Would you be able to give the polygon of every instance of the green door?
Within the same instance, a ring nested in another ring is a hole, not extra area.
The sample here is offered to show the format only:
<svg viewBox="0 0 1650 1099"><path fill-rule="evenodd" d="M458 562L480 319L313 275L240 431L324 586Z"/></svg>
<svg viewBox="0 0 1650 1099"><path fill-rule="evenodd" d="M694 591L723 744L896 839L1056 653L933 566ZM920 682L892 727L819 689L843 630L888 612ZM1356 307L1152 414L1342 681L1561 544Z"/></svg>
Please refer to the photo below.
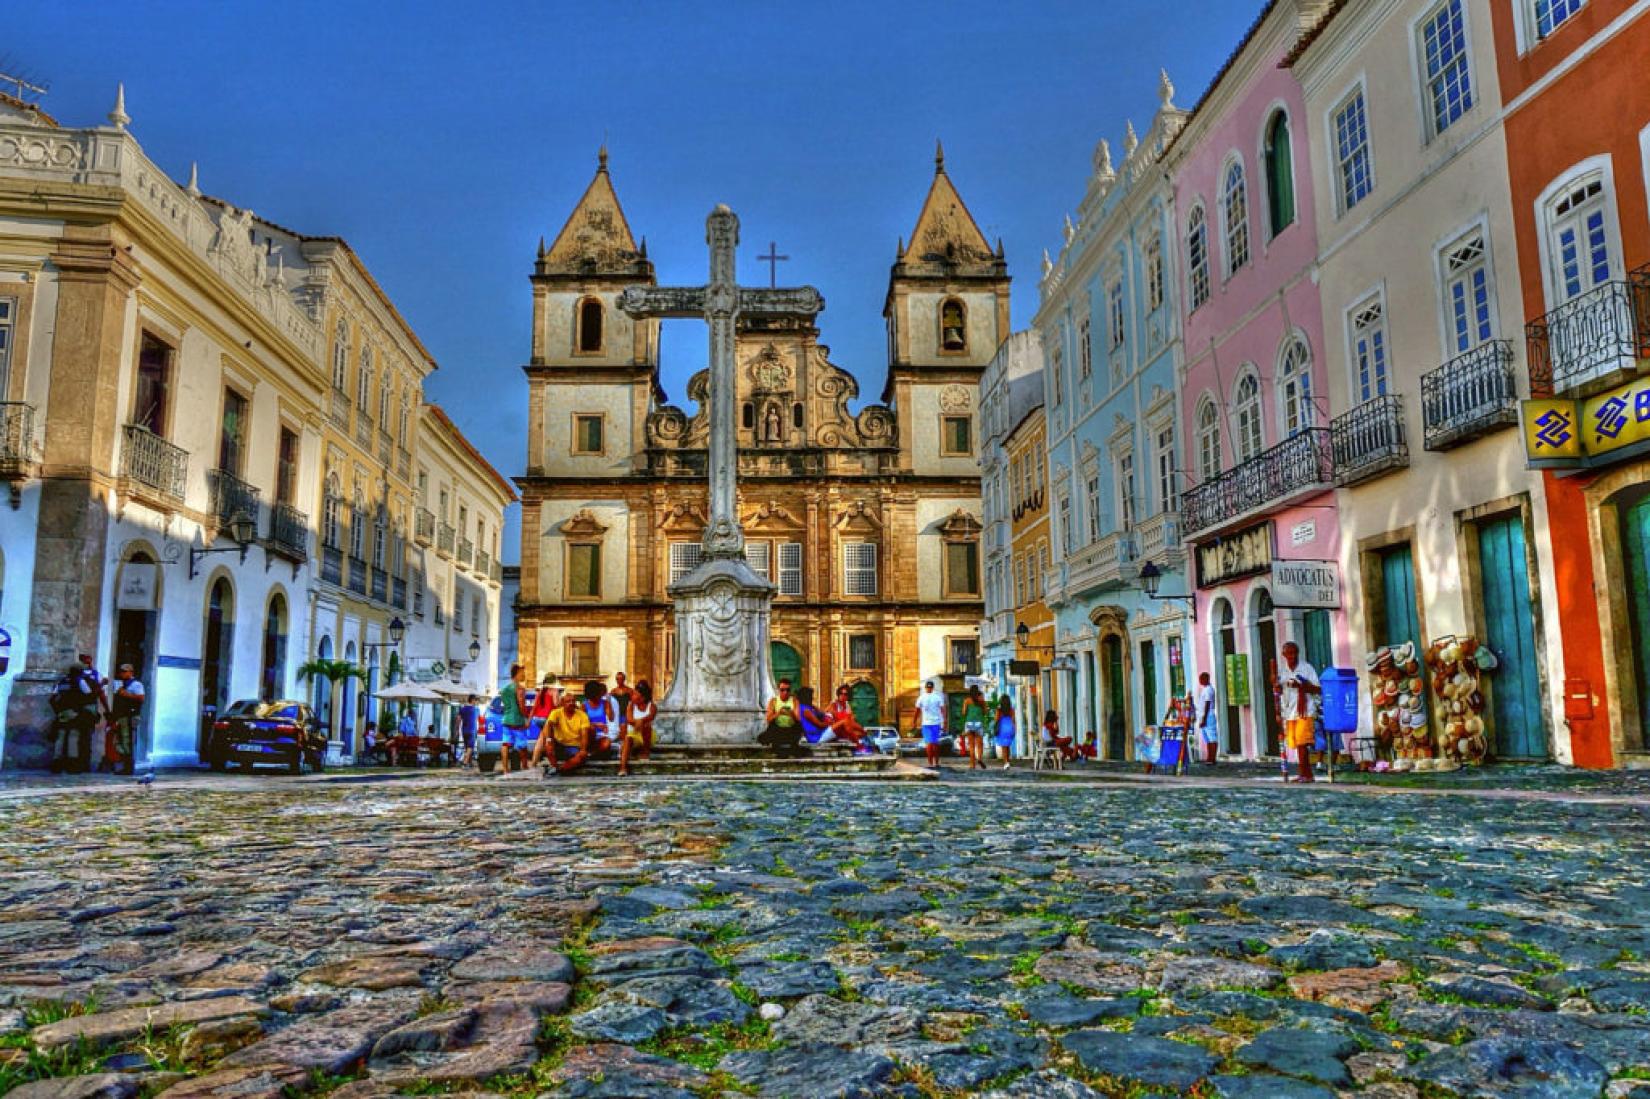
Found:
<svg viewBox="0 0 1650 1099"><path fill-rule="evenodd" d="M1543 728L1525 540L1521 516L1513 515L1482 523L1478 529L1485 637L1479 639L1498 657L1498 667L1485 677L1492 705L1494 755L1500 758L1546 758L1547 753Z"/></svg>
<svg viewBox="0 0 1650 1099"><path fill-rule="evenodd" d="M801 659L799 653L792 647L782 642L772 642L770 646L771 672L775 686L782 679L789 679L794 687L801 687Z"/></svg>
<svg viewBox="0 0 1650 1099"><path fill-rule="evenodd" d="M1106 691L1104 708L1107 733L1107 759L1122 760L1126 758L1127 742L1127 719L1125 703L1122 642L1115 636L1105 638L1102 648L1103 671Z"/></svg>
<svg viewBox="0 0 1650 1099"><path fill-rule="evenodd" d="M1416 606L1412 549L1407 543L1386 550L1381 553L1383 603L1385 630L1378 643L1385 645L1394 645L1409 641L1414 643L1418 659L1423 650Z"/></svg>
<svg viewBox="0 0 1650 1099"><path fill-rule="evenodd" d="M1623 530L1622 543L1630 614L1631 638L1640 723L1641 745L1650 745L1650 494L1646 494L1629 506L1624 503L1621 510Z"/></svg>
<svg viewBox="0 0 1650 1099"><path fill-rule="evenodd" d="M850 691L850 704L856 720L864 727L880 724L880 703L876 689L872 684L866 681L861 681L853 686Z"/></svg>
<svg viewBox="0 0 1650 1099"><path fill-rule="evenodd" d="M1155 651L1154 642L1150 640L1141 641L1141 667L1145 720L1147 724L1155 724L1161 716L1158 710Z"/></svg>
<svg viewBox="0 0 1650 1099"><path fill-rule="evenodd" d="M1305 659L1320 673L1333 665L1329 611L1322 609L1315 609L1305 612L1303 626Z"/></svg>

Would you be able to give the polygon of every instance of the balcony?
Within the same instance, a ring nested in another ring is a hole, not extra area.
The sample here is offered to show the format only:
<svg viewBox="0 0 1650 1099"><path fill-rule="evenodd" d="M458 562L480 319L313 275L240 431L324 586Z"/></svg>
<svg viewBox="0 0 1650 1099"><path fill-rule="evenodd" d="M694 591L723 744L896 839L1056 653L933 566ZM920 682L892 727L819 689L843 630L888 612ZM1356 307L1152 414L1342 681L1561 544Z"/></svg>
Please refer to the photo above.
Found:
<svg viewBox="0 0 1650 1099"><path fill-rule="evenodd" d="M420 507L417 511L415 521L415 541L419 544L426 546L430 545L434 539L436 523L434 513L425 508Z"/></svg>
<svg viewBox="0 0 1650 1099"><path fill-rule="evenodd" d="M1333 486L1334 474L1329 428L1309 428L1209 481L1189 489L1183 497L1181 509L1181 533L1187 537L1216 527L1232 525L1264 509L1275 509Z"/></svg>
<svg viewBox="0 0 1650 1099"><path fill-rule="evenodd" d="M42 443L36 424L36 413L33 406L22 402L0 402L0 479L21 480L33 475L42 459Z"/></svg>
<svg viewBox="0 0 1650 1099"><path fill-rule="evenodd" d="M367 591L368 571L367 562L363 559L352 555L349 559L349 568L346 588L352 592L364 596Z"/></svg>
<svg viewBox="0 0 1650 1099"><path fill-rule="evenodd" d="M321 580L336 585L342 585L342 552L338 546L324 545L322 555Z"/></svg>
<svg viewBox="0 0 1650 1099"><path fill-rule="evenodd" d="M1631 272L1625 281L1603 283L1526 325L1527 356L1533 397L1587 397L1631 379L1650 357L1650 265Z"/></svg>
<svg viewBox="0 0 1650 1099"><path fill-rule="evenodd" d="M1112 531L1069 559L1067 580L1065 586L1070 595L1079 595L1095 589L1117 586L1133 578L1137 544L1134 531Z"/></svg>
<svg viewBox="0 0 1650 1099"><path fill-rule="evenodd" d="M401 610L406 610L408 605L407 600L407 581L399 576L392 579L391 594L391 602L394 607Z"/></svg>
<svg viewBox="0 0 1650 1099"><path fill-rule="evenodd" d="M467 539L459 538L457 542L457 561L460 566L468 568L474 563L474 550L473 543Z"/></svg>
<svg viewBox="0 0 1650 1099"><path fill-rule="evenodd" d="M489 577L493 583L502 583L502 564L496 559L492 562Z"/></svg>
<svg viewBox="0 0 1650 1099"><path fill-rule="evenodd" d="M424 575L421 571L415 570L413 579L412 604L412 612L419 617L424 617Z"/></svg>
<svg viewBox="0 0 1650 1099"><path fill-rule="evenodd" d="M1182 554L1178 513L1171 511L1163 511L1141 522L1135 529L1140 561L1155 561L1161 568L1165 568L1165 560L1177 565Z"/></svg>
<svg viewBox="0 0 1650 1099"><path fill-rule="evenodd" d="M278 503L272 506L268 545L271 551L281 554L296 562L302 562L308 558L308 539L307 514L287 504Z"/></svg>
<svg viewBox="0 0 1650 1099"><path fill-rule="evenodd" d="M439 526L436 544L437 552L450 558L453 554L456 535L455 527L442 521Z"/></svg>
<svg viewBox="0 0 1650 1099"><path fill-rule="evenodd" d="M1372 399L1335 418L1331 425L1335 481L1340 487L1351 486L1408 466L1409 456L1401 396L1387 394Z"/></svg>
<svg viewBox="0 0 1650 1099"><path fill-rule="evenodd" d="M388 603L388 579L387 574L382 568L372 568L370 578L370 597L375 601L382 603Z"/></svg>
<svg viewBox="0 0 1650 1099"><path fill-rule="evenodd" d="M1448 449L1518 422L1518 397L1512 364L1513 356L1511 341L1497 339L1483 344L1421 377L1425 450L1433 451Z"/></svg>
<svg viewBox="0 0 1650 1099"><path fill-rule="evenodd" d="M128 487L155 498L164 505L181 505L184 501L188 461L187 452L137 424L126 424L123 430L124 440L120 473Z"/></svg>
<svg viewBox="0 0 1650 1099"><path fill-rule="evenodd" d="M329 412L330 419L337 427L344 431L348 431L350 422L351 400L345 391L334 389L330 393Z"/></svg>
<svg viewBox="0 0 1650 1099"><path fill-rule="evenodd" d="M377 453L380 463L384 466L387 474L391 466L393 451L393 440L388 431L381 428L377 436Z"/></svg>
<svg viewBox="0 0 1650 1099"><path fill-rule="evenodd" d="M260 515L260 490L235 474L223 469L215 468L207 471L208 486L211 504L211 513L218 527L225 527L237 515L244 513L250 516L256 525Z"/></svg>
<svg viewBox="0 0 1650 1099"><path fill-rule="evenodd" d="M474 570L477 575L483 577L490 575L490 555L486 550L476 549L474 557Z"/></svg>
<svg viewBox="0 0 1650 1099"><path fill-rule="evenodd" d="M397 447L395 457L395 472L403 480L411 480L411 464L410 453L403 447Z"/></svg>
<svg viewBox="0 0 1650 1099"><path fill-rule="evenodd" d="M371 448L374 432L374 426L372 418L366 409L362 408L358 411L355 421L355 435L358 443L365 448Z"/></svg>

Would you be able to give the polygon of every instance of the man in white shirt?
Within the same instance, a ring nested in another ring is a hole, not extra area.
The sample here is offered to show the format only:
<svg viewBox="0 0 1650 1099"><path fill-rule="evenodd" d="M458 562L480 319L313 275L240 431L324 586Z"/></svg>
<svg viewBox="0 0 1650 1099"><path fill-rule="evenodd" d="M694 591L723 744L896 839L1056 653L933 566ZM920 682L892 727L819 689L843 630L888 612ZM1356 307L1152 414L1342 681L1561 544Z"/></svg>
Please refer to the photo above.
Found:
<svg viewBox="0 0 1650 1099"><path fill-rule="evenodd" d="M1212 766L1216 763L1219 729L1216 714L1217 697L1208 671L1199 674L1199 685L1194 697L1194 719L1199 732L1205 755L1204 762Z"/></svg>
<svg viewBox="0 0 1650 1099"><path fill-rule="evenodd" d="M935 691L935 684L932 680L925 682L924 691L916 700L917 723L920 727L928 766L935 769L939 766L939 747L945 724L946 703L943 695Z"/></svg>
<svg viewBox="0 0 1650 1099"><path fill-rule="evenodd" d="M145 689L136 676L132 664L123 664L119 667L115 693L110 705L114 755L109 761L117 773L134 774L135 760L133 753L134 731L145 702Z"/></svg>
<svg viewBox="0 0 1650 1099"><path fill-rule="evenodd" d="M1279 711L1284 724L1287 747L1298 752L1299 782L1312 782L1311 751L1315 736L1315 722L1321 690L1318 674L1310 664L1300 659L1298 645L1292 641L1285 643L1282 649L1282 667L1274 689L1278 699Z"/></svg>

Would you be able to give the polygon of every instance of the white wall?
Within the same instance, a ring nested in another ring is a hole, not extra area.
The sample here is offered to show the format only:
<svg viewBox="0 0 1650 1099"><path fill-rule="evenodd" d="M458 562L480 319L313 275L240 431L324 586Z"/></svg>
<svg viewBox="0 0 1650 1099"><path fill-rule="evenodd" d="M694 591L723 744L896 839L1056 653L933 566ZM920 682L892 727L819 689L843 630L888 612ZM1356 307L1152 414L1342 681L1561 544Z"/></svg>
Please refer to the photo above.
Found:
<svg viewBox="0 0 1650 1099"><path fill-rule="evenodd" d="M586 501L546 500L541 508L539 535L541 539L539 588L543 601L564 600L565 541L561 533L562 524L581 510L587 510L607 529L602 540L602 578L601 603L620 601L627 596L628 547L630 542L630 518L624 501Z"/></svg>

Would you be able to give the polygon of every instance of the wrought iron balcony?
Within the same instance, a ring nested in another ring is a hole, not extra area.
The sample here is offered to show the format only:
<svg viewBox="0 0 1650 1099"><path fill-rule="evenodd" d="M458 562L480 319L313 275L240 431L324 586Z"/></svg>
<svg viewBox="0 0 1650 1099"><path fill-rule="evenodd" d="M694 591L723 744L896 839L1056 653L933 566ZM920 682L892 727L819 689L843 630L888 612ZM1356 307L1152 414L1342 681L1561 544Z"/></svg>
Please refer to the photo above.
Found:
<svg viewBox="0 0 1650 1099"><path fill-rule="evenodd" d="M415 522L415 540L422 545L429 545L434 540L436 523L434 514L426 508L421 507L417 510Z"/></svg>
<svg viewBox="0 0 1650 1099"><path fill-rule="evenodd" d="M1627 380L1645 367L1644 360L1650 359L1650 264L1629 273L1626 280L1601 284L1526 325L1527 354L1532 397L1583 397L1602 391Z"/></svg>
<svg viewBox="0 0 1650 1099"><path fill-rule="evenodd" d="M1182 533L1188 535L1235 522L1264 508L1281 506L1284 502L1331 487L1335 480L1329 428L1308 428L1210 480L1189 489L1183 496L1181 508Z"/></svg>
<svg viewBox="0 0 1650 1099"><path fill-rule="evenodd" d="M478 576L486 577L490 572L490 555L487 551L480 549L476 549L474 557L474 570Z"/></svg>
<svg viewBox="0 0 1650 1099"><path fill-rule="evenodd" d="M1422 376L1424 447L1428 450L1444 450L1518 422L1518 402L1511 341L1493 339Z"/></svg>
<svg viewBox="0 0 1650 1099"><path fill-rule="evenodd" d="M279 503L272 506L271 512L269 548L295 561L307 560L309 538L307 514L289 505Z"/></svg>
<svg viewBox="0 0 1650 1099"><path fill-rule="evenodd" d="M1409 457L1401 397L1395 394L1387 394L1372 399L1335 418L1331 424L1336 485L1344 486L1356 484L1393 470L1408 467Z"/></svg>
<svg viewBox="0 0 1650 1099"><path fill-rule="evenodd" d="M489 576L492 582L497 583L502 583L502 564L496 559L492 562Z"/></svg>
<svg viewBox="0 0 1650 1099"><path fill-rule="evenodd" d="M42 448L36 422L36 411L32 405L21 402L0 402L0 477L21 479L31 475L42 458Z"/></svg>
<svg viewBox="0 0 1650 1099"><path fill-rule="evenodd" d="M457 543L457 560L460 565L467 568L472 565L474 558L474 547L472 542L464 538L458 538Z"/></svg>
<svg viewBox="0 0 1650 1099"><path fill-rule="evenodd" d="M407 610L407 583L405 579L397 577L392 579L392 605L398 609Z"/></svg>
<svg viewBox="0 0 1650 1099"><path fill-rule="evenodd" d="M347 393L338 389L333 389L330 394L329 413L331 419L336 426L345 431L349 430L350 415L352 404L351 400Z"/></svg>
<svg viewBox="0 0 1650 1099"><path fill-rule="evenodd" d="M456 529L448 523L443 522L439 524L436 546L439 553L448 556L453 554L456 535Z"/></svg>
<svg viewBox="0 0 1650 1099"><path fill-rule="evenodd" d="M256 526L260 516L260 490L235 474L220 468L215 468L207 471L207 475L212 514L220 527L227 525L232 519L243 512L251 517Z"/></svg>
<svg viewBox="0 0 1650 1099"><path fill-rule="evenodd" d="M188 460L187 452L138 424L127 424L124 428L121 470L121 476L133 485L150 491L170 503L181 504L185 495Z"/></svg>
<svg viewBox="0 0 1650 1099"><path fill-rule="evenodd" d="M352 555L349 559L349 566L347 582L348 589L356 594L365 595L367 591L367 580L368 566L364 559Z"/></svg>
<svg viewBox="0 0 1650 1099"><path fill-rule="evenodd" d="M340 548L328 545L322 548L322 558L321 577L323 581L337 585L342 585L342 564L343 556Z"/></svg>
<svg viewBox="0 0 1650 1099"><path fill-rule="evenodd" d="M382 568L373 568L371 572L370 589L370 595L373 600L383 603L388 601L388 579L387 574Z"/></svg>

